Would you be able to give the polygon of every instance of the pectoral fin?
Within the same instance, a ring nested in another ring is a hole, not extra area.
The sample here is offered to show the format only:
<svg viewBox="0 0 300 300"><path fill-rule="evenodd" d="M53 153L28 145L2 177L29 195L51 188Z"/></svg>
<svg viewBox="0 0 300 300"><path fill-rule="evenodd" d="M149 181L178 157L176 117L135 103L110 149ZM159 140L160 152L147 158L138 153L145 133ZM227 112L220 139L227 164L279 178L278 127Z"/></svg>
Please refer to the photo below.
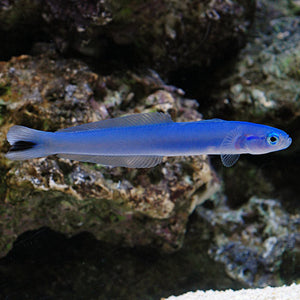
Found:
<svg viewBox="0 0 300 300"><path fill-rule="evenodd" d="M233 166L238 160L240 156L240 154L226 154L226 152L232 153L235 150L236 146L235 146L237 138L241 135L241 128L242 127L238 126L232 130L227 134L222 142L220 147L221 153L225 153L221 155L221 160L224 166L229 167Z"/></svg>

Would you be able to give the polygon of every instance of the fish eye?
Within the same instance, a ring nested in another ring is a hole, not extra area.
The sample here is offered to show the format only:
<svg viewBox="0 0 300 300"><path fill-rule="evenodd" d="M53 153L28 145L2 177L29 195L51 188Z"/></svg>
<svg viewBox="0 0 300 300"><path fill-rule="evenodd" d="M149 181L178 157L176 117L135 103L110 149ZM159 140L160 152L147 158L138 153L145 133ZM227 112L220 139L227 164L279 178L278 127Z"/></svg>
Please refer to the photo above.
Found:
<svg viewBox="0 0 300 300"><path fill-rule="evenodd" d="M279 136L277 134L273 133L269 135L268 134L267 140L268 144L272 145L276 145L277 144L279 140Z"/></svg>

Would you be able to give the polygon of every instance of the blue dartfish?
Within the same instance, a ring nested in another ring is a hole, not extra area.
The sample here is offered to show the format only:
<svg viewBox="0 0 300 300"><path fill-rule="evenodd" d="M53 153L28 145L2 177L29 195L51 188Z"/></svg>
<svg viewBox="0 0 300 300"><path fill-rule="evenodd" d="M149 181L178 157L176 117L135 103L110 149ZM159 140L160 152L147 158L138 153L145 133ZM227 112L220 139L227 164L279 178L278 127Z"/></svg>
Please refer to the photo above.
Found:
<svg viewBox="0 0 300 300"><path fill-rule="evenodd" d="M173 122L169 114L159 113L142 113L90 123L64 129L54 132L48 132L40 131L21 126L12 126L7 135L8 141L12 146L6 157L13 160L24 160L56 154L60 157L80 161L91 162L109 166L121 166L135 168L148 168L159 164L164 156L183 156L207 154L220 154L224 166L232 166L238 159L240 154L263 154L288 148L292 141L288 134L281 130L269 126L247 122L235 121L227 121L216 119L192 122Z"/></svg>

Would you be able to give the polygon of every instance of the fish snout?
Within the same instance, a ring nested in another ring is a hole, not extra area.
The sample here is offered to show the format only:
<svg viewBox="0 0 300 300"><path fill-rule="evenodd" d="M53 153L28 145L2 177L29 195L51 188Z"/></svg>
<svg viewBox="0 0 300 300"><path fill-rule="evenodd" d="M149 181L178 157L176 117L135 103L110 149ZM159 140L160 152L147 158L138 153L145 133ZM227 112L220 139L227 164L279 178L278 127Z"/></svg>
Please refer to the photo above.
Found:
<svg viewBox="0 0 300 300"><path fill-rule="evenodd" d="M286 134L285 136L282 136L281 141L278 145L281 151L282 150L288 148L291 144L292 143L292 139L293 138L289 137L290 136Z"/></svg>

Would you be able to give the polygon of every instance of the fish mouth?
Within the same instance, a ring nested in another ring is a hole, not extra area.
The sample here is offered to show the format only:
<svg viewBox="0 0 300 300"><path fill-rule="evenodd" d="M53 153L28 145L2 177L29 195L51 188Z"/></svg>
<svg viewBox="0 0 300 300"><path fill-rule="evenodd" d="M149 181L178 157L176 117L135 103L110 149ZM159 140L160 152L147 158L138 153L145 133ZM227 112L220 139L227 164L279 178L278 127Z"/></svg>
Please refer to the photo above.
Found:
<svg viewBox="0 0 300 300"><path fill-rule="evenodd" d="M285 147L286 148L287 148L291 145L292 141L292 138L290 137L288 137Z"/></svg>

